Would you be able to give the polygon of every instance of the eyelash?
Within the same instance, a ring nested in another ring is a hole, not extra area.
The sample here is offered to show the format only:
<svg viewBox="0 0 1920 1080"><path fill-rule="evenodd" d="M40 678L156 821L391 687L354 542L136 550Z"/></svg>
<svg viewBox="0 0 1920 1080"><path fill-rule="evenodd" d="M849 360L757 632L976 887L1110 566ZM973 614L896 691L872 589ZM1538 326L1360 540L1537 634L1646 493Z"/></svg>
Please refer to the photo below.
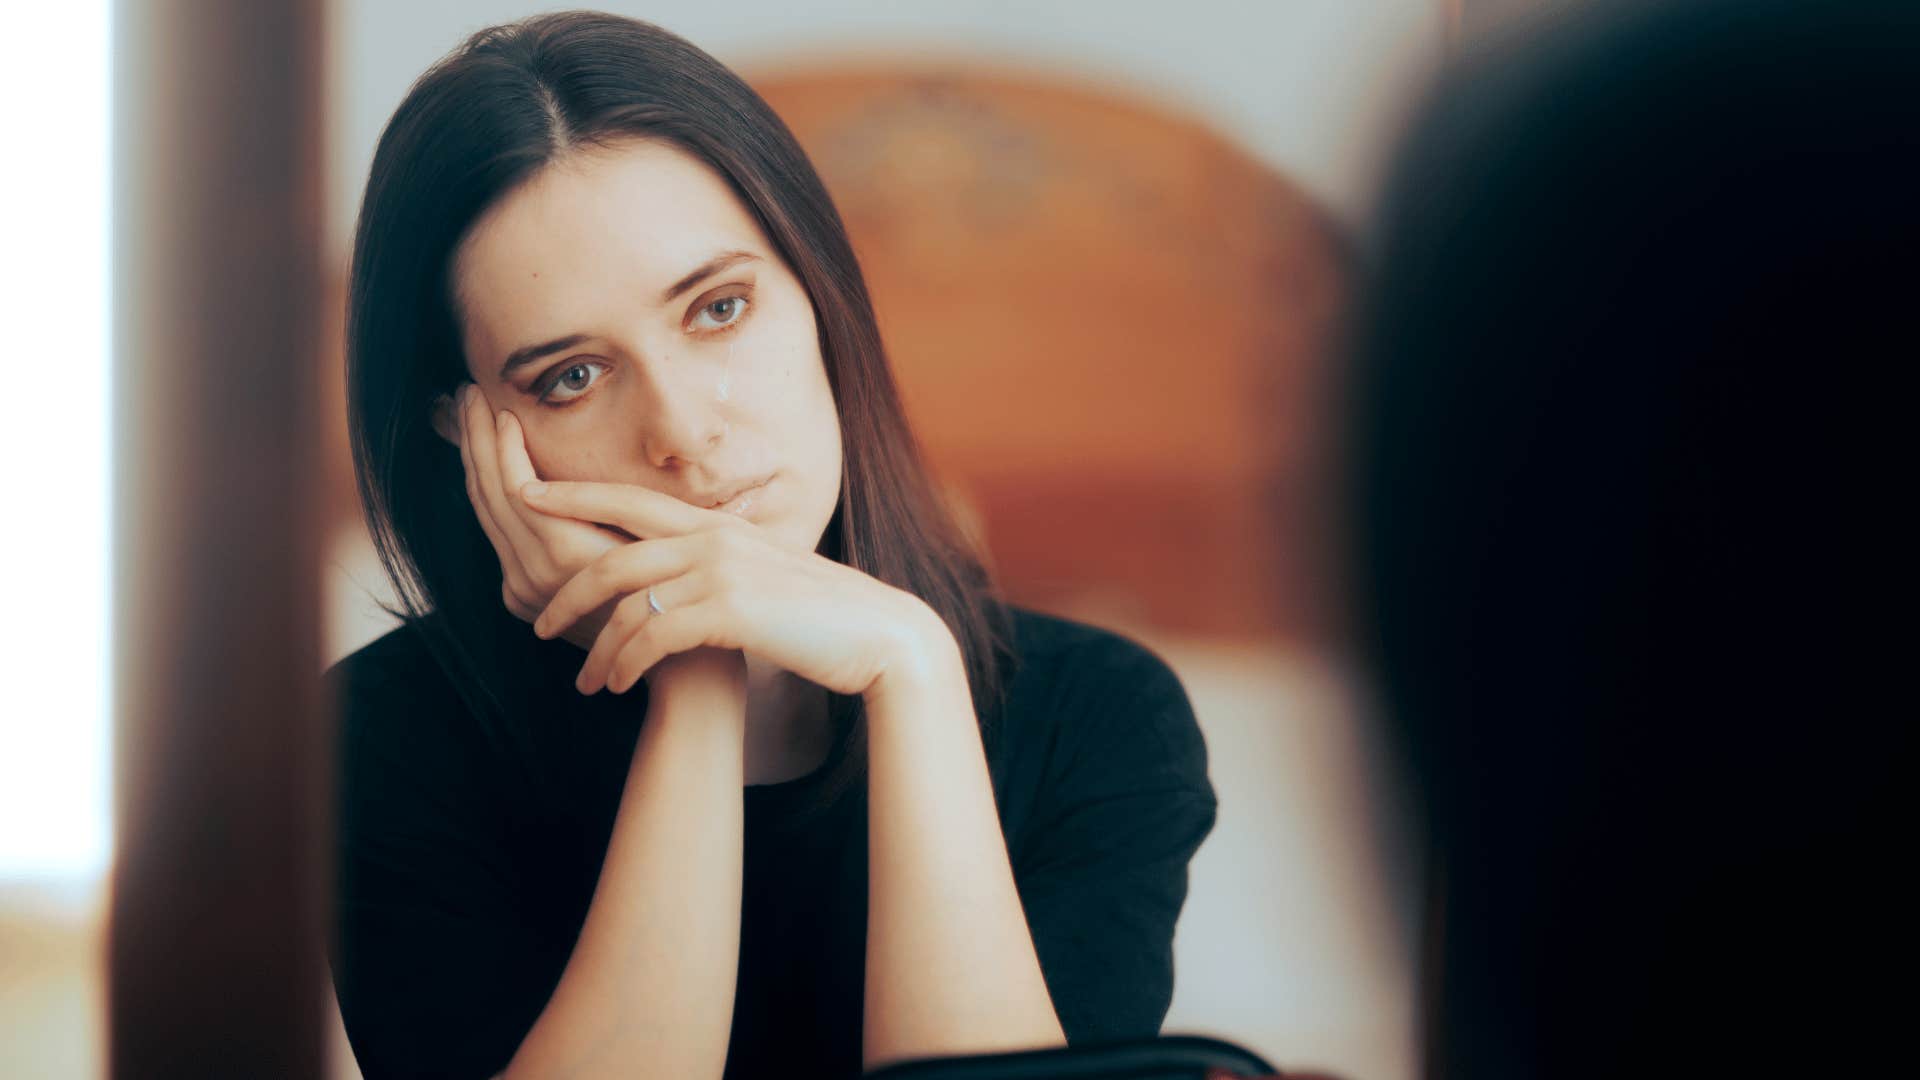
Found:
<svg viewBox="0 0 1920 1080"><path fill-rule="evenodd" d="M532 388L541 404L551 408L566 408L585 398L589 393L583 392L573 397L556 400L549 397L556 385L569 373L578 368L609 367L602 361L567 361L550 369L537 380ZM751 299L751 286L747 285L734 292L712 298L695 309L695 321L716 305L733 302L745 309L735 314L732 320L716 328L699 334L701 338L711 339L730 334L746 321L754 306ZM599 383L597 379L586 386L588 391Z"/></svg>

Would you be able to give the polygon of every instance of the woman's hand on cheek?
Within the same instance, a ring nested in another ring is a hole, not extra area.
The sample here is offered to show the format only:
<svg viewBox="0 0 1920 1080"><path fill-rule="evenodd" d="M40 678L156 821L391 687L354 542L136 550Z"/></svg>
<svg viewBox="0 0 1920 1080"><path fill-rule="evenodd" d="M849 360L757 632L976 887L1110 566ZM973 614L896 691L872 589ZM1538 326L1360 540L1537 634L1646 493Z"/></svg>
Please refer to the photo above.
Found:
<svg viewBox="0 0 1920 1080"><path fill-rule="evenodd" d="M742 650L835 692L850 695L869 694L889 675L912 675L958 658L958 649L943 621L919 598L824 557L779 546L756 527L724 513L696 508L660 493L623 484L550 483L527 501L542 512L611 525L643 539L602 555L566 583L535 622L535 632L546 638L564 633L610 602L613 614L599 632L575 683L584 694L604 688L623 693L664 658L702 647Z"/></svg>
<svg viewBox="0 0 1920 1080"><path fill-rule="evenodd" d="M469 382L457 394L454 411L468 494L481 526L498 554L502 569L502 602L522 621L532 622L568 580L596 559L626 543L628 538L590 523L551 517L528 508L517 492L522 485L536 478L518 419L509 412L494 413L479 390ZM591 648L612 610L610 603L603 611L588 612L564 637L584 650Z"/></svg>

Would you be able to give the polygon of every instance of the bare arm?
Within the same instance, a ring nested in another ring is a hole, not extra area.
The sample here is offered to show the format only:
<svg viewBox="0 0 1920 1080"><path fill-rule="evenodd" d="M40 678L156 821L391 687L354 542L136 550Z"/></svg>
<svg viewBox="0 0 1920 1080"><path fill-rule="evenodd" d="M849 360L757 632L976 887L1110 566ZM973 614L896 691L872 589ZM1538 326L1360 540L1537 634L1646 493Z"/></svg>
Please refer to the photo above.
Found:
<svg viewBox="0 0 1920 1080"><path fill-rule="evenodd" d="M912 1056L1063 1045L1065 1041L1026 921L1001 830L960 649L940 616L919 597L812 551L800 550L741 520L637 487L589 482L549 482L521 490L539 512L610 525L648 539L602 556L565 583L533 623L542 638L561 637L611 600L623 605L603 627L580 674L580 686L623 690L662 658L706 645L740 649L835 693L861 695L867 707L869 768L869 896L863 1050L866 1068ZM646 617L633 599L658 586L669 595L666 610Z"/></svg>
<svg viewBox="0 0 1920 1080"><path fill-rule="evenodd" d="M935 626L903 653L913 660L895 665L867 696L870 745L870 814L869 922L864 1013L864 1060L866 1069L909 1058L1066 1045L1017 893L960 655L944 627Z"/></svg>
<svg viewBox="0 0 1920 1080"><path fill-rule="evenodd" d="M701 650L670 659L652 681L652 694L594 897L580 936L553 996L513 1058L504 1077L625 1077L718 1078L724 1069L735 993L742 891L744 664L739 653Z"/></svg>

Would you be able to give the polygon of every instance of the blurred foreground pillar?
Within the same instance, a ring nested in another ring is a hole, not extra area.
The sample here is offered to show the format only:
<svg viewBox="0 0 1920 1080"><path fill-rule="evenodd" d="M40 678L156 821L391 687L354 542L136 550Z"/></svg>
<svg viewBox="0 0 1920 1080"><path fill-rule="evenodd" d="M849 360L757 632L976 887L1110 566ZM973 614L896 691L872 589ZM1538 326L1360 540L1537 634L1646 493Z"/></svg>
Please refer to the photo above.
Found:
<svg viewBox="0 0 1920 1080"><path fill-rule="evenodd" d="M114 1077L312 1077L323 1071L321 921L323 796L328 765L317 697L317 353L321 247L320 148L322 4L316 0L119 0L114 8L115 570L115 851L109 931L109 1054Z"/></svg>

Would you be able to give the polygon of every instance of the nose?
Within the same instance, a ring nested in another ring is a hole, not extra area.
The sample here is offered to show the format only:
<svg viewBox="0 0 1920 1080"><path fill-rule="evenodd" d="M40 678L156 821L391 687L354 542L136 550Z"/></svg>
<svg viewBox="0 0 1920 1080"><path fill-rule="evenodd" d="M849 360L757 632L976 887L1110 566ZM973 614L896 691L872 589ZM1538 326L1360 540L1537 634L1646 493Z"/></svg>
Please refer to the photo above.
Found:
<svg viewBox="0 0 1920 1080"><path fill-rule="evenodd" d="M701 386L701 365L664 363L649 366L651 406L639 425L643 455L650 464L661 470L670 470L698 463L720 443L727 429L725 419L720 415L712 388Z"/></svg>

